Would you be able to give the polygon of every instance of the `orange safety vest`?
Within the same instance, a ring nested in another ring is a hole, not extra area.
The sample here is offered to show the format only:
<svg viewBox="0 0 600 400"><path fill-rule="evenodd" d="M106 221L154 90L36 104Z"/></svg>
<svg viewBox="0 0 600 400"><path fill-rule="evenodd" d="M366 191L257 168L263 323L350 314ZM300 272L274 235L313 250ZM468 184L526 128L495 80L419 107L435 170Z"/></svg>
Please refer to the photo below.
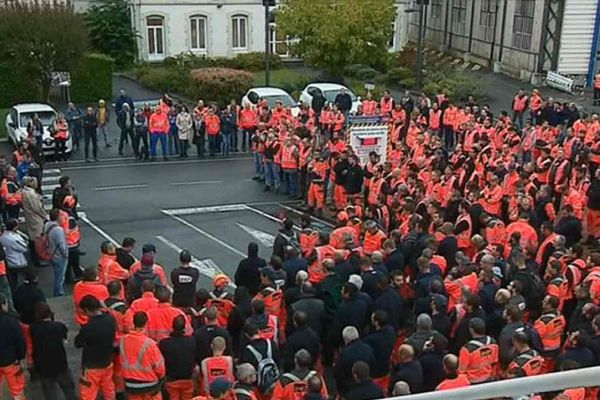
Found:
<svg viewBox="0 0 600 400"><path fill-rule="evenodd" d="M4 260L0 260L0 276L6 276L6 264Z"/></svg>
<svg viewBox="0 0 600 400"><path fill-rule="evenodd" d="M383 242L387 239L386 235L380 230L374 233L370 233L369 231L365 232L363 250L366 255L371 255L373 252L381 250Z"/></svg>
<svg viewBox="0 0 600 400"><path fill-rule="evenodd" d="M449 378L445 379L436 387L436 391L455 389L463 387L470 386L471 384L467 376L462 374L458 374L456 378L451 379Z"/></svg>
<svg viewBox="0 0 600 400"><path fill-rule="evenodd" d="M163 339L168 337L172 331L173 320L179 316L183 316L186 320L186 324L185 335L191 335L192 333L191 325L188 317L181 309L174 307L169 303L159 303L156 307L147 311L148 321L146 329L147 335L158 343Z"/></svg>
<svg viewBox="0 0 600 400"><path fill-rule="evenodd" d="M336 248L328 244L314 248L317 256L315 261L308 266L309 281L314 284L318 284L325 278L327 274L323 267L323 261L328 258L334 259L333 258L336 252Z"/></svg>
<svg viewBox="0 0 600 400"><path fill-rule="evenodd" d="M441 124L441 110L437 109L439 110L430 110L429 123L430 128L434 130L438 130L440 128Z"/></svg>
<svg viewBox="0 0 600 400"><path fill-rule="evenodd" d="M315 248L318 242L319 236L318 231L313 231L309 229L306 229L299 233L299 243L302 254L302 257L306 258Z"/></svg>
<svg viewBox="0 0 600 400"><path fill-rule="evenodd" d="M6 205L11 206L20 205L22 202L22 194L19 190L19 186L13 181L6 178L2 181L0 188L0 192L5 201Z"/></svg>
<svg viewBox="0 0 600 400"><path fill-rule="evenodd" d="M123 336L119 345L120 350L119 355L122 366L122 374L127 389L134 390L138 393L142 393L146 390L149 392L156 389L160 390L161 379L165 376L165 368L164 359L155 341L148 337L142 332L134 331Z"/></svg>
<svg viewBox="0 0 600 400"><path fill-rule="evenodd" d="M256 114L254 110L250 109L243 109L240 113L240 127L243 129L250 129L255 127L256 125Z"/></svg>
<svg viewBox="0 0 600 400"><path fill-rule="evenodd" d="M375 115L377 111L377 102L374 100L364 100L362 104L363 111L363 115L368 116Z"/></svg>
<svg viewBox="0 0 600 400"><path fill-rule="evenodd" d="M206 308L215 307L217 314L217 325L221 327L227 327L230 314L235 309L235 305L232 301L227 298L228 294L227 292L223 292L219 297L215 296L213 292L208 293L211 297L206 303Z"/></svg>
<svg viewBox="0 0 600 400"><path fill-rule="evenodd" d="M390 97L386 100L383 96L380 101L380 111L382 115L390 114L392 112L393 106L393 99L394 98Z"/></svg>
<svg viewBox="0 0 600 400"><path fill-rule="evenodd" d="M517 356L508 366L507 371L510 377L525 376L532 376L539 375L542 371L543 359L536 350L531 349ZM522 375L518 372L522 370Z"/></svg>
<svg viewBox="0 0 600 400"><path fill-rule="evenodd" d="M259 335L262 339L269 340L273 340L276 344L278 341L278 317L269 313L267 321L267 325L259 330Z"/></svg>
<svg viewBox="0 0 600 400"><path fill-rule="evenodd" d="M330 235L330 239L329 244L338 249L344 249L345 245L344 236L348 234L352 237L356 246L358 243L358 238L356 235L356 230L349 226L343 226L332 231Z"/></svg>
<svg viewBox="0 0 600 400"><path fill-rule="evenodd" d="M215 356L206 358L202 361L200 366L201 370L201 390L206 394L210 393L209 387L212 382L219 378L224 378L231 382L235 381L233 373L233 359L229 356Z"/></svg>
<svg viewBox="0 0 600 400"><path fill-rule="evenodd" d="M269 314L277 316L280 314L282 305L283 295L282 291L279 289L275 289L271 287L267 287L256 295L255 298L263 300L265 307L265 309ZM263 292L267 292L267 295L263 294Z"/></svg>
<svg viewBox="0 0 600 400"><path fill-rule="evenodd" d="M129 275L129 271L121 267L121 266L116 260L116 255L111 255L103 254L98 262L98 278L104 285L108 285L109 282L117 280L118 281L122 281L128 279Z"/></svg>
<svg viewBox="0 0 600 400"><path fill-rule="evenodd" d="M69 213L60 209L58 222L61 227L64 231L66 236L67 243L69 248L74 248L79 246L81 237L80 231L77 222L70 212Z"/></svg>
<svg viewBox="0 0 600 400"><path fill-rule="evenodd" d="M73 287L73 299L75 310L75 320L80 326L85 325L88 321L88 317L79 306L80 301L87 295L91 295L103 303L109 296L107 288L99 281L90 282L86 281L80 281Z"/></svg>
<svg viewBox="0 0 600 400"><path fill-rule="evenodd" d="M206 133L209 135L213 136L217 135L220 131L220 120L218 116L213 114L214 115L206 115L205 117Z"/></svg>
<svg viewBox="0 0 600 400"><path fill-rule="evenodd" d="M17 150L13 152L13 155L15 159L17 166L21 163L23 159L23 155Z"/></svg>
<svg viewBox="0 0 600 400"><path fill-rule="evenodd" d="M540 95L532 95L531 101L531 105L530 107L533 112L537 111L541 108L543 101Z"/></svg>
<svg viewBox="0 0 600 400"><path fill-rule="evenodd" d="M564 316L553 313L548 313L543 315L537 320L535 322L535 328L538 332L543 345L545 354L549 352L556 351L561 348L561 340L566 324ZM552 355L556 357L556 354Z"/></svg>
<svg viewBox="0 0 600 400"><path fill-rule="evenodd" d="M473 339L468 342L461 349L459 353L459 373L464 374L468 377L469 381L473 384L487 382L496 378L499 359L499 348L495 340L488 336Z"/></svg>
<svg viewBox="0 0 600 400"><path fill-rule="evenodd" d="M542 263L543 259L543 255L547 246L552 244L552 243L555 239L558 236L554 233L552 233L546 238L544 240L538 249L535 260L539 267L543 269Z"/></svg>
<svg viewBox="0 0 600 400"><path fill-rule="evenodd" d="M283 146L281 150L281 166L283 169L294 170L298 170L298 157L294 153L297 147L293 145L291 146Z"/></svg>
<svg viewBox="0 0 600 400"><path fill-rule="evenodd" d="M54 138L58 140L66 140L69 138L68 123L65 121L57 121L57 129L54 135Z"/></svg>
<svg viewBox="0 0 600 400"><path fill-rule="evenodd" d="M273 400L303 400L307 391L307 384L308 380L318 375L317 371L311 371L303 378L301 378L292 373L286 373L282 375L278 382L277 382L273 391ZM321 393L322 397L327 399L328 395L326 386L323 381Z"/></svg>
<svg viewBox="0 0 600 400"><path fill-rule="evenodd" d="M514 97L513 104L513 111L517 112L521 112L525 111L528 99L529 98L525 95L524 94L521 98L518 95Z"/></svg>
<svg viewBox="0 0 600 400"><path fill-rule="evenodd" d="M462 215L458 217L456 223L457 225L462 222L467 222L468 228L457 235L458 248L462 249L466 249L470 248L471 244L472 228L472 223L470 215Z"/></svg>
<svg viewBox="0 0 600 400"><path fill-rule="evenodd" d="M379 199L383 184L384 184L385 180L382 178L376 179L374 176L371 180L369 187L369 192L368 196L367 201L369 205L376 205Z"/></svg>

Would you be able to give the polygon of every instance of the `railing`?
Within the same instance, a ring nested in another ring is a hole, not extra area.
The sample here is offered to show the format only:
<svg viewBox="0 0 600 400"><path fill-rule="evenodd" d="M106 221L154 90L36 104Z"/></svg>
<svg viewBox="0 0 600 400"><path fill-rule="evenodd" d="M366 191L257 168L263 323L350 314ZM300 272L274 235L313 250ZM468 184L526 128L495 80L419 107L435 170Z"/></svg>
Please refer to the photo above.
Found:
<svg viewBox="0 0 600 400"><path fill-rule="evenodd" d="M561 391L570 388L592 387L600 385L600 367L587 368L541 375L530 377L512 379L451 390L388 398L385 400L484 400L502 398L516 398L527 395Z"/></svg>

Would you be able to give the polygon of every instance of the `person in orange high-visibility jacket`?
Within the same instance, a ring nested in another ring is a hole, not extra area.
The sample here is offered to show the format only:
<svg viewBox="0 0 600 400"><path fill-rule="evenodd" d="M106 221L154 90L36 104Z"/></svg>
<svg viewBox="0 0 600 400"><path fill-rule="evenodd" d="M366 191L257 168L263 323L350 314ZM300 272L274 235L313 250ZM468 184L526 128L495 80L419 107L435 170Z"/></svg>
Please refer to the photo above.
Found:
<svg viewBox="0 0 600 400"><path fill-rule="evenodd" d="M267 266L260 269L260 292L253 298L263 300L268 314L279 317L282 310L283 291L280 290L275 282L276 276L275 270L271 266Z"/></svg>
<svg viewBox="0 0 600 400"><path fill-rule="evenodd" d="M315 371L310 369L313 363L310 353L306 349L301 349L294 354L294 369L287 373L283 373L275 385L273 392L272 400L296 400L303 399L308 390L308 381L313 378L321 379L322 385L321 394L322 398L328 398L328 392L323 378Z"/></svg>
<svg viewBox="0 0 600 400"><path fill-rule="evenodd" d="M534 125L537 124L538 114L544 102L541 95L540 91L537 89L533 89L532 92L530 102L530 110L532 118L532 122Z"/></svg>
<svg viewBox="0 0 600 400"><path fill-rule="evenodd" d="M79 306L80 301L87 295L91 295L103 303L109 296L107 288L98 279L95 267L87 267L82 274L82 280L75 285L73 289L73 300L75 308L75 321L81 326L86 324L88 320L86 313Z"/></svg>
<svg viewBox="0 0 600 400"><path fill-rule="evenodd" d="M542 355L544 358L543 372L545 373L554 371L554 362L561 349L561 342L564 332L566 324L565 317L558 313L559 299L553 296L546 296L542 303L543 313L540 318L536 320L534 326L538 333L544 347Z"/></svg>
<svg viewBox="0 0 600 400"><path fill-rule="evenodd" d="M202 360L200 367L200 390L202 394L208 394L210 391L210 385L218 378L225 378L230 381L234 380L233 370L234 364L233 358L230 356L225 356L224 353L226 349L226 342L224 338L217 336L212 341L210 345L213 355Z"/></svg>
<svg viewBox="0 0 600 400"><path fill-rule="evenodd" d="M22 192L19 186L16 182L17 176L17 170L13 167L9 167L6 173L6 177L2 181L0 188L0 194L4 201L4 206L6 210L8 218L18 219L19 215L19 211L22 203Z"/></svg>
<svg viewBox="0 0 600 400"><path fill-rule="evenodd" d="M326 259L330 259L333 260L337 249L329 244L329 237L325 232L320 232L319 237L319 245L315 247L314 251L308 258L308 269L309 281L313 284L318 284L326 277L327 273L323 264Z"/></svg>
<svg viewBox="0 0 600 400"><path fill-rule="evenodd" d="M292 139L289 135L285 140L284 144L281 149L281 164L283 175L283 184L285 184L287 193L293 197L298 196L297 190L299 162L299 148L293 143Z"/></svg>
<svg viewBox="0 0 600 400"><path fill-rule="evenodd" d="M112 281L119 281L125 283L130 276L129 271L123 268L116 260L116 246L109 241L104 241L101 245L101 256L98 262L98 275L99 279L104 285L108 285ZM122 293L122 298L124 298L124 293Z"/></svg>
<svg viewBox="0 0 600 400"><path fill-rule="evenodd" d="M530 347L530 341L529 336L523 328L515 331L513 335L512 340L516 355L507 367L506 376L510 378L522 377L540 375L543 371L543 366L544 360L538 352Z"/></svg>
<svg viewBox="0 0 600 400"><path fill-rule="evenodd" d="M157 106L154 113L150 117L148 127L150 135L150 155L152 160L156 160L157 144L160 141L162 153L164 158L167 159L167 155L168 151L167 146L167 137L170 127L167 113L159 106Z"/></svg>
<svg viewBox="0 0 600 400"><path fill-rule="evenodd" d="M383 96L380 101L380 114L384 116L389 116L393 110L395 101L393 97L391 97L391 95L390 91L386 90L385 90Z"/></svg>
<svg viewBox="0 0 600 400"><path fill-rule="evenodd" d="M158 306L158 299L154 296L155 286L151 280L147 280L142 283L142 294L141 298L136 299L131 302L130 306L127 310L124 317L124 324L127 331L133 330L133 316L138 312L148 312L149 310Z"/></svg>
<svg viewBox="0 0 600 400"><path fill-rule="evenodd" d="M466 375L459 372L459 361L455 354L447 354L443 359L443 365L446 376L444 380L436 387L436 391L456 389L458 388L470 386L471 382Z"/></svg>
<svg viewBox="0 0 600 400"><path fill-rule="evenodd" d="M520 130L523 128L524 124L524 119L523 121L524 114L528 107L529 103L529 99L524 90L525 89L520 89L513 99L512 105L512 109L513 113L512 119L515 123L517 128Z"/></svg>
<svg viewBox="0 0 600 400"><path fill-rule="evenodd" d="M366 231L364 237L363 250L365 254L370 256L373 252L378 251L382 249L383 242L388 238L383 231L379 229L376 222L372 220L368 220L365 224Z"/></svg>
<svg viewBox="0 0 600 400"><path fill-rule="evenodd" d="M68 249L68 263L65 275L68 279L74 277L78 279L81 273L79 244L80 246L81 235L78 223L73 213L76 205L76 200L74 196L69 195L64 197L62 207L59 212L58 223L65 233Z"/></svg>
<svg viewBox="0 0 600 400"><path fill-rule="evenodd" d="M316 209L317 215L321 215L325 202L325 183L328 167L328 163L321 160L321 155L319 151L314 153L313 159L308 166L308 172L311 179L310 180L307 202L310 209Z"/></svg>
<svg viewBox="0 0 600 400"><path fill-rule="evenodd" d="M337 226L330 234L329 240L329 244L338 249L346 249L346 241L345 236L349 235L354 241L356 247L359 243L359 239L354 228L348 225L348 214L344 211L340 211L337 215Z"/></svg>
<svg viewBox="0 0 600 400"><path fill-rule="evenodd" d="M243 108L240 112L239 126L242 131L242 143L241 145L242 151L246 151L246 148L250 148L251 144L251 138L257 126L257 120L256 111L252 109L250 103L246 103Z"/></svg>
<svg viewBox="0 0 600 400"><path fill-rule="evenodd" d="M163 339L169 336L172 330L173 320L178 316L184 316L186 319L186 334L190 335L193 333L189 319L181 309L172 306L170 302L170 292L168 288L164 287L160 287L156 289L156 296L159 302L156 307L147 311L148 323L147 322L146 332L149 337L158 343Z"/></svg>
<svg viewBox="0 0 600 400"><path fill-rule="evenodd" d="M502 188L499 184L499 180L497 176L493 175L488 186L485 187L482 192L482 205L487 213L494 216L499 217L500 215L503 195Z"/></svg>
<svg viewBox="0 0 600 400"><path fill-rule="evenodd" d="M3 335L2 343L7 345L3 350L3 354L8 356L0 365L0 390L2 390L2 384L5 378L8 386L8 392L12 399L25 400L25 394L26 378L21 366L21 362L25 359L27 350L25 338L18 319L9 313L9 304L6 297L0 297L0 329Z"/></svg>
<svg viewBox="0 0 600 400"><path fill-rule="evenodd" d="M133 323L134 327L133 331L125 335L121 339L119 349L126 392L129 400L161 400L161 384L166 372L165 367L164 359L155 341L148 337L144 332L148 319L147 313L139 312L133 316Z"/></svg>
<svg viewBox="0 0 600 400"><path fill-rule="evenodd" d="M362 103L363 115L368 116L372 116L377 114L377 103L376 101L372 99L372 96L370 92L368 92L366 98Z"/></svg>
<svg viewBox="0 0 600 400"><path fill-rule="evenodd" d="M217 139L221 129L219 116L215 114L214 108L209 108L208 112L204 119L209 145L209 155L214 156L217 151Z"/></svg>
<svg viewBox="0 0 600 400"><path fill-rule="evenodd" d="M166 275L163 268L159 264L153 263L152 267L153 271L159 278L163 286L168 286L168 281ZM150 255L153 260L156 253L156 247L152 244L145 244L142 249L142 259L146 259L143 257L146 255ZM133 276L137 272L141 270L142 266L141 260L135 262L131 265L130 270L130 274Z"/></svg>
<svg viewBox="0 0 600 400"><path fill-rule="evenodd" d="M485 321L480 318L474 318L469 321L469 329L472 339L461 348L459 354L459 360L458 373L465 374L471 384L485 383L494 380L498 374L499 354L499 348L495 340L491 337L486 335L486 328Z"/></svg>

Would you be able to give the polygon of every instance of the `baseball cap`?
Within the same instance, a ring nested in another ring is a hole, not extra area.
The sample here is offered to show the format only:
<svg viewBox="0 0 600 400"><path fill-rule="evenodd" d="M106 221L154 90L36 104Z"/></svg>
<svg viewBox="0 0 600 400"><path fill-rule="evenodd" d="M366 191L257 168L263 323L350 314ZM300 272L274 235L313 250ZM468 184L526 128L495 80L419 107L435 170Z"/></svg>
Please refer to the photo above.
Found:
<svg viewBox="0 0 600 400"><path fill-rule="evenodd" d="M142 253L145 253L156 252L156 248L153 244L147 243L148 244L144 244L142 248Z"/></svg>
<svg viewBox="0 0 600 400"><path fill-rule="evenodd" d="M265 267L259 269L260 274L266 276L272 281L275 279L276 272L273 268L269 266L265 266Z"/></svg>
<svg viewBox="0 0 600 400"><path fill-rule="evenodd" d="M503 277L503 274L501 268L497 266L496 266L492 268L492 272L494 276L500 279L504 278Z"/></svg>
<svg viewBox="0 0 600 400"><path fill-rule="evenodd" d="M216 275L215 275L213 279L213 283L215 287L220 287L228 285L230 281L226 274L218 274Z"/></svg>
<svg viewBox="0 0 600 400"><path fill-rule="evenodd" d="M210 391L210 395L214 397L218 397L230 390L231 386L232 385L230 381L224 378L217 378L211 383L209 387Z"/></svg>

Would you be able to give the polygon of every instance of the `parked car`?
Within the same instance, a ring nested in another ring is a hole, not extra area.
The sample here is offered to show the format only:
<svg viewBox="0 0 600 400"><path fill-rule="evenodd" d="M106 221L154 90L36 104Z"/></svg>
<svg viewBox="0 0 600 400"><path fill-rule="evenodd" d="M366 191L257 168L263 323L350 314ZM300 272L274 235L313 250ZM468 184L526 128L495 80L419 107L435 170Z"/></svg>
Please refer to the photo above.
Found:
<svg viewBox="0 0 600 400"><path fill-rule="evenodd" d="M28 103L24 104L17 104L12 107L7 115L5 125L9 140L15 145L26 140L28 136L27 127L34 114L38 115L44 127L43 136L43 146L42 150L45 155L49 155L54 154L55 147L53 138L49 128L53 125L57 115L56 110L51 106L47 104L37 103ZM73 146L71 137L68 138L66 151L68 155L71 153Z"/></svg>
<svg viewBox="0 0 600 400"><path fill-rule="evenodd" d="M320 92L327 102L333 103L336 97L341 91L341 89L346 89L352 100L352 105L351 112L356 112L358 107L361 103L360 99L349 89L341 84L329 83L314 83L307 85L300 95L300 102L311 105L313 96L317 93Z"/></svg>
<svg viewBox="0 0 600 400"><path fill-rule="evenodd" d="M273 87L256 87L250 89L242 99L241 104L249 103L256 105L260 99L266 99L269 106L271 108L275 107L277 101L281 101L284 107L291 107L291 112L294 117L298 115L299 111L298 103L293 98L291 95L282 89Z"/></svg>

